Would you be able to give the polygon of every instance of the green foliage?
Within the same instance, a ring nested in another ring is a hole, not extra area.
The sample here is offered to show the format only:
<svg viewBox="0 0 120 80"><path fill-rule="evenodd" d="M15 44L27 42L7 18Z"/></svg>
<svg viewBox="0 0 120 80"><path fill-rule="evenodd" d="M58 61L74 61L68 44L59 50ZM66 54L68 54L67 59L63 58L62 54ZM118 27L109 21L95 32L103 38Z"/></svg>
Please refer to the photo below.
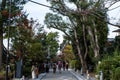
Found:
<svg viewBox="0 0 120 80"><path fill-rule="evenodd" d="M76 60L72 60L70 63L71 68L74 69L75 68L75 64Z"/></svg>
<svg viewBox="0 0 120 80"><path fill-rule="evenodd" d="M10 9L11 12L10 17L11 15L10 19L11 17L11 24L14 24L18 18L18 17L21 13L22 8L23 10L23 5L28 1L26 0L11 0L11 11ZM8 23L9 19L8 21L9 13L10 5L9 0L2 0L2 2L1 7L2 7L0 12L2 15L2 19L0 19L0 20L4 20L3 21L7 26L9 22Z"/></svg>
<svg viewBox="0 0 120 80"><path fill-rule="evenodd" d="M31 75L31 62L30 62L27 60L25 60L23 67L23 75L26 77L30 77Z"/></svg>
<svg viewBox="0 0 120 80"><path fill-rule="evenodd" d="M120 80L120 67L117 67L114 72L112 76L112 80Z"/></svg>
<svg viewBox="0 0 120 80"><path fill-rule="evenodd" d="M45 17L45 21L44 21L48 28L52 28L63 31L63 32L70 29L69 28L69 27L67 23L65 23L65 22L61 16L57 14L47 13Z"/></svg>
<svg viewBox="0 0 120 80"><path fill-rule="evenodd" d="M75 63L75 69L76 69L80 70L81 68L81 64L79 60L76 60Z"/></svg>
<svg viewBox="0 0 120 80"><path fill-rule="evenodd" d="M26 2L28 0L11 0L11 6L10 5L10 1L8 0L1 0L0 7L0 67L1 69L2 59L2 54L3 42L2 44L3 40L3 36L7 34L8 34L8 29L7 31L8 26L11 27L11 25L16 25L17 18L18 20L20 16L23 8L23 6ZM11 7L11 10L9 10L10 8ZM11 14L9 14L10 11ZM9 18L10 16L10 20Z"/></svg>
<svg viewBox="0 0 120 80"><path fill-rule="evenodd" d="M115 56L120 55L120 36L116 36L115 38L114 45L114 51L115 49L114 55L117 55Z"/></svg>
<svg viewBox="0 0 120 80"><path fill-rule="evenodd" d="M81 65L79 60L72 60L70 63L71 68L74 69L76 70L74 71L79 70L81 69Z"/></svg>
<svg viewBox="0 0 120 80"><path fill-rule="evenodd" d="M114 56L119 56L120 55L120 51L118 47L118 45L113 53Z"/></svg>
<svg viewBox="0 0 120 80"><path fill-rule="evenodd" d="M118 60L120 64L120 54L119 56L115 56L114 58L117 62Z"/></svg>
<svg viewBox="0 0 120 80"><path fill-rule="evenodd" d="M75 59L74 53L73 53L71 44L67 44L64 46L64 50L63 48L62 52L64 55L64 59L63 57L64 61L68 61L69 62L74 59Z"/></svg>
<svg viewBox="0 0 120 80"><path fill-rule="evenodd" d="M109 57L109 58L102 61L98 66L97 72L99 75L99 71L103 70L101 71L103 71L104 79L104 80L108 80L112 78L112 74L114 74L115 69L119 67L120 65L120 61L117 60L120 58L120 55L118 59L118 56L117 58L113 57L115 58Z"/></svg>
<svg viewBox="0 0 120 80"><path fill-rule="evenodd" d="M5 70L1 70L0 72L0 76L5 76Z"/></svg>
<svg viewBox="0 0 120 80"><path fill-rule="evenodd" d="M46 37L46 41L45 39L47 46L46 48L48 49L48 47L51 48L49 49L51 58L55 57L57 53L59 46L59 45L58 41L59 43L58 38L59 37L58 32L51 32L47 34Z"/></svg>
<svg viewBox="0 0 120 80"><path fill-rule="evenodd" d="M40 61L44 59L45 59L46 56L45 55L44 50L43 52L41 43L36 42L36 43L31 44L31 47L29 48L30 50L29 51L28 58L35 61Z"/></svg>
<svg viewBox="0 0 120 80"><path fill-rule="evenodd" d="M0 78L1 80L5 80L5 70L1 70L0 73Z"/></svg>
<svg viewBox="0 0 120 80"><path fill-rule="evenodd" d="M100 0L96 1L76 0L67 0L68 3L72 3L78 8L74 8L74 10L71 8L66 4L65 5L66 0L60 0L56 1L50 0L52 1L49 1L54 8L60 8L55 10L53 9L52 9L53 11L57 13L57 14L47 13L45 19L45 23L47 26L48 27L57 29L63 32L72 43L74 45L73 48L76 55L78 58L78 54L76 53L80 52L82 57L86 58L90 57L88 58L92 59L96 53L95 52L94 50L98 50L96 52L98 52L97 54L99 55L99 50L102 54L104 50L102 49L105 47L105 43L107 39L108 29L107 24L105 22L107 15L106 17L106 13L103 7L101 7L102 4ZM81 50L78 51L76 47L77 46L79 46ZM85 57L85 52L87 52L87 57ZM58 14L62 14L61 15L65 17L62 17ZM82 60L85 62L87 61ZM98 47L98 48L96 47L97 45ZM91 34L88 33L90 32ZM78 41L80 42L75 42ZM86 42L86 47L85 45ZM100 51L99 49L100 47ZM79 9L81 10L78 10ZM92 48L89 48L90 47Z"/></svg>

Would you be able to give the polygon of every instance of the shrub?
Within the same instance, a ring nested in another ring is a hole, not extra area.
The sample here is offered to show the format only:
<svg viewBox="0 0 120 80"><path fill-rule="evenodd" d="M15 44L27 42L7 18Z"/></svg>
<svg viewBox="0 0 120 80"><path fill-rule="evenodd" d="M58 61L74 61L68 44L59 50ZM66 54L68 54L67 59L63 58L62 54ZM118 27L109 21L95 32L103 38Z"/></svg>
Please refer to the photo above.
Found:
<svg viewBox="0 0 120 80"><path fill-rule="evenodd" d="M27 77L31 76L31 66L30 62L26 61L26 62L23 66L23 74L26 78Z"/></svg>
<svg viewBox="0 0 120 80"><path fill-rule="evenodd" d="M75 64L75 68L76 70L80 70L81 69L81 65L79 60L76 60Z"/></svg>
<svg viewBox="0 0 120 80"><path fill-rule="evenodd" d="M100 73L98 72L102 70L103 71L104 79L105 80L110 80L112 78L112 74L113 74L116 68L120 66L119 61L116 60L112 58L106 60L104 60L101 62L102 63L98 65L97 73Z"/></svg>
<svg viewBox="0 0 120 80"><path fill-rule="evenodd" d="M71 68L74 69L76 70L74 71L79 70L81 69L81 65L79 60L72 60L71 63Z"/></svg>
<svg viewBox="0 0 120 80"><path fill-rule="evenodd" d="M5 72L6 71L2 70L0 72L0 80L5 80Z"/></svg>
<svg viewBox="0 0 120 80"><path fill-rule="evenodd" d="M77 60L72 60L70 63L71 68L74 69L75 67L75 61Z"/></svg>
<svg viewBox="0 0 120 80"><path fill-rule="evenodd" d="M115 69L115 71L112 76L112 80L120 80L120 67L119 67Z"/></svg>

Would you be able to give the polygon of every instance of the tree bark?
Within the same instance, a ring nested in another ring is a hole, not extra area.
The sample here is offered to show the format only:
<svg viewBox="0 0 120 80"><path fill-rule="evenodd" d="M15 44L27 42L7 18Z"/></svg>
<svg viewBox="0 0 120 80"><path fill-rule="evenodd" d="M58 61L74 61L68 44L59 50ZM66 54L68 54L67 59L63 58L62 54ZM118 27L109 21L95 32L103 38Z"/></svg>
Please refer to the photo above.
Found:
<svg viewBox="0 0 120 80"><path fill-rule="evenodd" d="M77 50L78 51L78 55L80 59L82 67L82 71L83 75L85 72L86 74L87 68L86 62L81 52L80 45L79 47L80 44L77 37L77 33L75 29L74 28L75 39Z"/></svg>
<svg viewBox="0 0 120 80"><path fill-rule="evenodd" d="M85 24L82 24L82 28L83 36L84 41L85 51L84 59L86 59L88 52L87 42L86 37L85 28ZM86 21L86 19L84 15L83 17L83 21Z"/></svg>
<svg viewBox="0 0 120 80"><path fill-rule="evenodd" d="M88 32L90 36L90 40L91 46L94 52L94 56L96 59L99 55L99 49L97 36L95 28L94 29L93 31L95 32L93 33L90 26L88 26ZM95 37L94 38L94 36L95 36Z"/></svg>
<svg viewBox="0 0 120 80"><path fill-rule="evenodd" d="M3 31L2 27L3 29L2 24L0 24L0 71L2 67L2 60L3 48Z"/></svg>
<svg viewBox="0 0 120 80"><path fill-rule="evenodd" d="M94 22L95 21L91 21L93 22L94 30L94 36L95 48L95 58L98 58L99 56L99 48L98 39L96 26Z"/></svg>
<svg viewBox="0 0 120 80"><path fill-rule="evenodd" d="M95 52L96 50L95 56L96 58L99 57L99 51L98 38L96 33L95 36ZM95 29L94 27L94 32L97 33L96 27Z"/></svg>

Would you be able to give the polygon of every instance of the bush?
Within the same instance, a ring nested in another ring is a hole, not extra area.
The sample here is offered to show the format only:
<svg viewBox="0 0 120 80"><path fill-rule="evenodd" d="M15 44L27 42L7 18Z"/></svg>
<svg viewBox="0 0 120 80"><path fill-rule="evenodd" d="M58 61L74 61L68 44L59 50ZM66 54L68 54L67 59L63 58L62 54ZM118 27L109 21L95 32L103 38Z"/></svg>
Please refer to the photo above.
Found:
<svg viewBox="0 0 120 80"><path fill-rule="evenodd" d="M79 60L72 60L71 63L71 68L74 69L76 70L74 71L79 70L81 69L81 65Z"/></svg>
<svg viewBox="0 0 120 80"><path fill-rule="evenodd" d="M120 67L119 67L115 69L115 71L112 76L112 80L120 80Z"/></svg>
<svg viewBox="0 0 120 80"><path fill-rule="evenodd" d="M26 63L24 63L23 68L23 74L26 78L27 77L31 76L31 66L30 62L26 61Z"/></svg>
<svg viewBox="0 0 120 80"><path fill-rule="evenodd" d="M5 72L6 71L2 70L0 72L0 80L5 80Z"/></svg>
<svg viewBox="0 0 120 80"><path fill-rule="evenodd" d="M98 65L97 73L100 73L98 72L102 70L103 71L104 79L105 80L110 80L112 78L112 74L113 74L116 68L120 66L119 61L116 60L112 58L106 60L104 60L101 62L102 63Z"/></svg>
<svg viewBox="0 0 120 80"><path fill-rule="evenodd" d="M70 66L73 70L75 67L75 61L77 60L73 60L70 62Z"/></svg>

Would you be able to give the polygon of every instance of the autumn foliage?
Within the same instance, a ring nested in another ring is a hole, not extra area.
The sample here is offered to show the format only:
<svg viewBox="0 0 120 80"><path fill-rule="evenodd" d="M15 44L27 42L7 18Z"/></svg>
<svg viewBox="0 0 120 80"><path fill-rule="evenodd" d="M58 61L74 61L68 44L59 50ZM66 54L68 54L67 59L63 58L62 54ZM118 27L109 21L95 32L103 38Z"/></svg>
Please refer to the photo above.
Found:
<svg viewBox="0 0 120 80"><path fill-rule="evenodd" d="M4 10L1 12L3 16L8 17L9 15L8 11L6 10Z"/></svg>

